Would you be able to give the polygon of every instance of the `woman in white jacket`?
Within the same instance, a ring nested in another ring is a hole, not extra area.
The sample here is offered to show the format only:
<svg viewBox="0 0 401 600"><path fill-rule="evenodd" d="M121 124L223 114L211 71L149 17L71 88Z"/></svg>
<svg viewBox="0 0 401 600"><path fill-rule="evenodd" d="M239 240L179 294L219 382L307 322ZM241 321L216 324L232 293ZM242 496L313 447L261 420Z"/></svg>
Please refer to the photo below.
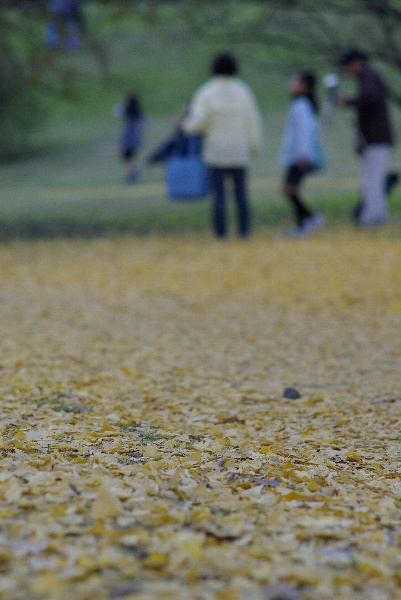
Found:
<svg viewBox="0 0 401 600"><path fill-rule="evenodd" d="M203 137L202 157L210 170L212 192L214 197L213 210L213 223L215 234L221 238L227 234L225 198L225 183L229 178L233 182L237 207L238 233L241 237L248 237L250 229L250 216L246 178L251 156L259 150L261 141L261 121L258 108L252 92L247 85L236 77L238 70L237 58L228 53L217 55L212 64L212 79L199 88L190 104L188 116L182 121L182 129L189 134L201 133Z"/></svg>
<svg viewBox="0 0 401 600"><path fill-rule="evenodd" d="M294 212L296 226L287 233L293 236L304 236L312 233L324 224L324 218L321 214L312 212L301 199L300 186L305 176L323 167L324 159L323 151L320 137L317 113L317 103L315 93L315 76L307 71L294 76L290 82L289 89L292 100L287 116L280 154L280 161L286 168L283 188L283 192L290 202Z"/></svg>

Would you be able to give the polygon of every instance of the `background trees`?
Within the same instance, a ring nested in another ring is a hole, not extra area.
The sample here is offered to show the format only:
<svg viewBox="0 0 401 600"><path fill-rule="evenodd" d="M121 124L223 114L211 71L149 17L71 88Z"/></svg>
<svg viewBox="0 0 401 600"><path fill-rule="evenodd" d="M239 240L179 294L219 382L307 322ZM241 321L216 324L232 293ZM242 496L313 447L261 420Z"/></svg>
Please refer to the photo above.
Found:
<svg viewBox="0 0 401 600"><path fill-rule="evenodd" d="M279 66L286 65L300 66L312 64L333 67L338 54L348 45L358 45L380 64L385 73L393 100L401 107L401 93L397 82L401 72L401 0L327 0L321 3L311 0L157 0L80 0L86 26L82 33L81 47L75 50L96 61L99 80L106 81L111 76L108 57L108 35L118 35L119 27L127 27L127 18L134 18L137 25L156 28L158 35L165 36L166 52L172 40L203 38L215 42L241 44L262 63L273 51ZM11 155L26 145L29 131L42 122L50 98L56 95L72 96L75 90L74 83L79 69L66 48L49 48L44 42L44 31L48 17L46 10L46 0L0 0L0 155Z"/></svg>
<svg viewBox="0 0 401 600"><path fill-rule="evenodd" d="M401 74L401 0L328 0L320 5L312 0L263 0L263 5L270 8L274 13L271 19L271 29L274 33L272 38L275 43L285 45L295 57L300 52L319 59L325 58L332 63L345 48L351 46L358 46L374 60L380 63L387 76L387 81L393 100L401 107L401 95L398 80ZM268 41L270 31L264 39Z"/></svg>
<svg viewBox="0 0 401 600"><path fill-rule="evenodd" d="M60 27L61 35L57 43L49 44L46 29L49 25L50 20L48 8L49 4L46 0L0 0L0 157L5 158L12 157L27 148L30 133L42 124L53 99L57 97L72 98L76 92L75 81L79 74L79 68L71 59L72 51L89 53L96 62L99 79L106 80L109 75L105 42L102 38L103 30L90 22L86 28L83 23L80 33L80 44L76 47L65 42L62 22ZM95 2L105 14L105 18L116 19L121 13L120 2L109 3ZM131 9L128 1L125 5L125 14ZM85 3L81 3L85 15Z"/></svg>
<svg viewBox="0 0 401 600"><path fill-rule="evenodd" d="M18 12L4 7L4 2L0 12L0 151L3 155L12 154L20 148L25 145L28 132L39 123L43 115L43 108L41 104L37 86L36 72L38 59L38 41L35 29L30 21Z"/></svg>

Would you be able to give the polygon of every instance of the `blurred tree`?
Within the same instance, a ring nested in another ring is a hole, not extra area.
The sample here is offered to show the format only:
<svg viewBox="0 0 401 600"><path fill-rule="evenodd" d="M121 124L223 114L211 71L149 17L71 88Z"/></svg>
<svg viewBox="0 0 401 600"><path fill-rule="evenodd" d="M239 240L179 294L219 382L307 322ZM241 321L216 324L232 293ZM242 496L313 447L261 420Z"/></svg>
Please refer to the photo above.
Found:
<svg viewBox="0 0 401 600"><path fill-rule="evenodd" d="M281 48L282 64L299 66L319 63L326 68L330 63L335 67L340 53L350 46L358 46L374 60L380 62L386 73L390 94L394 102L401 107L401 93L398 84L401 68L401 0L305 0L142 0L136 3L151 14L153 21L170 18L172 26L186 27L189 35L202 35L214 40L260 45L259 57L264 52L267 56L271 48ZM122 12L132 9L132 1L114 0ZM167 6L174 6L180 10L172 11L162 10Z"/></svg>
<svg viewBox="0 0 401 600"><path fill-rule="evenodd" d="M37 40L29 21L12 11L1 8L0 13L0 156L5 157L11 156L25 146L28 133L43 119L43 108L36 84Z"/></svg>
<svg viewBox="0 0 401 600"><path fill-rule="evenodd" d="M188 37L201 34L213 40L258 45L261 59L273 48L281 48L282 61L289 65L301 65L334 63L340 52L350 45L357 45L374 59L381 62L386 73L392 99L401 106L401 92L397 83L401 69L401 0L287 0L80 0L84 14L89 6L97 4L104 14L104 22L108 21L118 26L118 21L133 13L150 26L162 25L175 31L185 31ZM41 92L71 93L74 73L63 59L63 49L49 50L44 43L43 30L48 14L49 0L0 0L0 155L10 153L23 144L27 132L43 117L43 107L40 102ZM100 76L104 81L110 76L106 42L101 31L86 18L86 27L83 33L82 47L96 58Z"/></svg>
<svg viewBox="0 0 401 600"><path fill-rule="evenodd" d="M44 30L49 17L50 3L46 0L0 0L0 155L2 159L14 156L27 148L31 132L42 123L46 115L46 107L49 98L56 96L71 97L76 93L74 84L77 74L68 60L64 60L66 52L73 49L63 43L63 30L54 47L49 47L45 42ZM82 44L96 59L100 75L103 80L107 79L109 74L107 55L104 43L94 32L85 30ZM118 12L118 3L112 0L113 10L116 16ZM129 8L130 2L126 2L125 9ZM104 2L104 6L111 4Z"/></svg>
<svg viewBox="0 0 401 600"><path fill-rule="evenodd" d="M281 15L285 14L287 28L291 31L290 42L294 51L299 47L303 47L310 54L316 57L322 56L334 62L345 48L352 46L356 46L367 53L372 59L381 63L387 75L387 81L392 100L401 107L401 94L398 82L401 70L401 0L328 0L320 10L316 10L316 3L311 0L292 0L292 10L280 11ZM278 9L281 5L280 0L270 0Z"/></svg>
<svg viewBox="0 0 401 600"><path fill-rule="evenodd" d="M188 26L195 32L214 37L223 32L227 33L232 41L248 43L252 41L264 46L267 55L269 48L281 47L284 61L298 65L309 65L312 59L314 64L336 64L339 54L350 46L357 46L375 60L381 63L386 73L390 92L394 102L401 107L401 93L398 83L401 70L401 0L327 0L320 2L316 0L257 0L245 2L238 0L181 0L180 4ZM159 4L164 4L163 0L159 0Z"/></svg>

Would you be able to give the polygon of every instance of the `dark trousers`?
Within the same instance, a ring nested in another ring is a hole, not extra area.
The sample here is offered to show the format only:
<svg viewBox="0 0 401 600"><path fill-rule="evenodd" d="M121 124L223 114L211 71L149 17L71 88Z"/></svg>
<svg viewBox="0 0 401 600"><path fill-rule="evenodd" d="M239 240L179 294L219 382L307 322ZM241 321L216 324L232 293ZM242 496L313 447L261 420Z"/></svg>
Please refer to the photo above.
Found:
<svg viewBox="0 0 401 600"><path fill-rule="evenodd" d="M210 169L211 179L211 185L213 196L212 217L215 234L219 237L223 237L227 234L226 213L226 184L227 180L231 180L233 184L237 213L237 221L238 233L241 237L245 237L249 234L250 226L250 214L246 182L247 172L245 168L213 167Z"/></svg>

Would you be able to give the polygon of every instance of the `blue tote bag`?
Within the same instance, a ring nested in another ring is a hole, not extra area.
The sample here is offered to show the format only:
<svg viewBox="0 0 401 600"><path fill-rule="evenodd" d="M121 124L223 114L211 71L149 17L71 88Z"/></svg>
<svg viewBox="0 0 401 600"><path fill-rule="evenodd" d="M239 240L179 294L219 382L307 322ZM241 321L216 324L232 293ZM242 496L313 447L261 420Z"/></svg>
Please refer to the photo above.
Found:
<svg viewBox="0 0 401 600"><path fill-rule="evenodd" d="M186 140L185 149L181 148L179 152L175 153L166 160L165 171L165 181L167 189L167 193L170 200L178 201L189 200L196 200L204 198L207 194L209 189L209 183L208 170L200 156L200 140L199 136L191 136Z"/></svg>

